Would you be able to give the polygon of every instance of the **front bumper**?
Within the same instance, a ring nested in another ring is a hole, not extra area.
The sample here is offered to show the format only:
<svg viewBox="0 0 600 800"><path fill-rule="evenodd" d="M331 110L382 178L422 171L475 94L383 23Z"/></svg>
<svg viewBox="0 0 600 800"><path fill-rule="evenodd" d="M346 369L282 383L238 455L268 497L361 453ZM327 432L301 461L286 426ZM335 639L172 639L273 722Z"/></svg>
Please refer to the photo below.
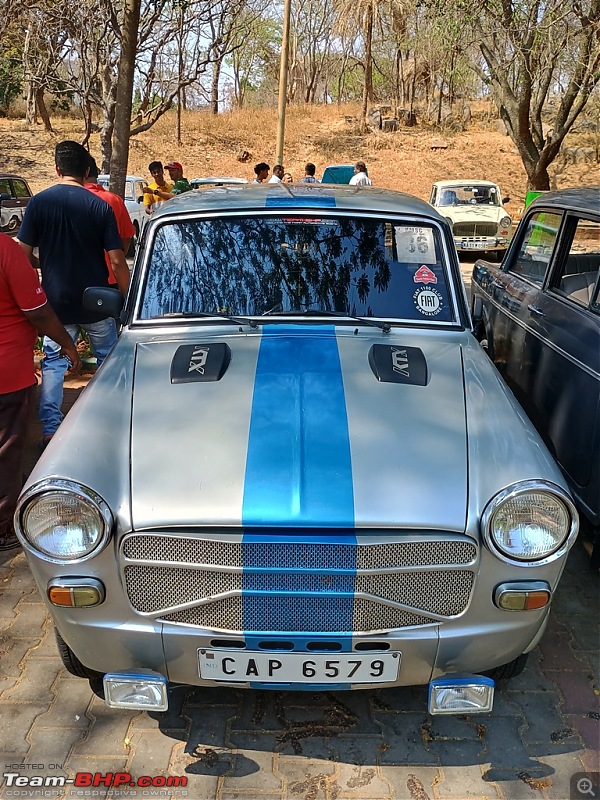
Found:
<svg viewBox="0 0 600 800"><path fill-rule="evenodd" d="M471 237L454 237L456 247L459 252L466 252L471 251L475 252L488 251L503 251L507 249L509 242L508 237L481 237L477 236Z"/></svg>

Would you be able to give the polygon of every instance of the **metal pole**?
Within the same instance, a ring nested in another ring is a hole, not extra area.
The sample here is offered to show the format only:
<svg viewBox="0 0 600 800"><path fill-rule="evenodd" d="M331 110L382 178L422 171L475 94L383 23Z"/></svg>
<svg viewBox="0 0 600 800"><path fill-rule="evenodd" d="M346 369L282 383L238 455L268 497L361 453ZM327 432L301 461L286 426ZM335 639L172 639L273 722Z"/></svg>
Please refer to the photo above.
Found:
<svg viewBox="0 0 600 800"><path fill-rule="evenodd" d="M291 9L291 0L284 0L283 29L280 65L278 108L278 121L276 155L276 164L283 165L284 138L287 90L288 67L289 55L289 40Z"/></svg>

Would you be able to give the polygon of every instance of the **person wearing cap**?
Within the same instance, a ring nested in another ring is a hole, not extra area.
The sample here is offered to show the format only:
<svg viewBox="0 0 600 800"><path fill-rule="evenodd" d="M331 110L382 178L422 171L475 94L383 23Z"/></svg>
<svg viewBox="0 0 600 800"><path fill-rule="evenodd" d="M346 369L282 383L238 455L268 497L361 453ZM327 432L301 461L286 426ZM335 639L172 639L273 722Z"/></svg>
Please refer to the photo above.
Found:
<svg viewBox="0 0 600 800"><path fill-rule="evenodd" d="M165 165L165 169L169 172L170 179L173 185L170 191L166 191L158 188L151 190L153 195L160 200L168 200L176 196L191 190L192 188L189 182L183 175L183 168L180 162L172 161ZM146 187L143 192L147 193L150 187Z"/></svg>

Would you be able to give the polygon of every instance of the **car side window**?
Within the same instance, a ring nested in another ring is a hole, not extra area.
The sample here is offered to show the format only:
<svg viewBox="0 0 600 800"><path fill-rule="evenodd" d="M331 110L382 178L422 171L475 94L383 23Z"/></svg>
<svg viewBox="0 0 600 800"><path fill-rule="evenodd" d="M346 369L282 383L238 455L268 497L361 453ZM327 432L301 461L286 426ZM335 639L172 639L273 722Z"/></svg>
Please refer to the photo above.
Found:
<svg viewBox="0 0 600 800"><path fill-rule="evenodd" d="M571 302L599 313L598 292L598 278L600 271L600 223L592 220L578 219L568 251L554 275L552 281L552 287L567 298Z"/></svg>
<svg viewBox="0 0 600 800"><path fill-rule="evenodd" d="M31 198L31 193L28 188L26 183L22 180L14 179L12 181L13 186L14 194L17 198Z"/></svg>
<svg viewBox="0 0 600 800"><path fill-rule="evenodd" d="M517 254L508 265L508 271L538 284L543 282L548 266L555 248L562 217L562 215L541 211L532 214L527 223L526 229Z"/></svg>
<svg viewBox="0 0 600 800"><path fill-rule="evenodd" d="M0 193L4 194L8 194L12 196L11 186L10 185L10 181L7 179L0 179Z"/></svg>

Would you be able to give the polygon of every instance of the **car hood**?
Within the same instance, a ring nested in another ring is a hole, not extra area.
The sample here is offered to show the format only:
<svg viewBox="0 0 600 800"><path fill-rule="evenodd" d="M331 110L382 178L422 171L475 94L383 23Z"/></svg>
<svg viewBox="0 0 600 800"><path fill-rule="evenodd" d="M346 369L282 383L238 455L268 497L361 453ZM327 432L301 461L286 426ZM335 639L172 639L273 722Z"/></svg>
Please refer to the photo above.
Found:
<svg viewBox="0 0 600 800"><path fill-rule="evenodd" d="M438 209L443 216L450 218L453 222L464 221L491 221L498 222L504 217L508 215L503 207L480 205L462 205L460 206L445 206Z"/></svg>
<svg viewBox="0 0 600 800"><path fill-rule="evenodd" d="M130 453L132 520L134 529L194 526L242 527L246 529L391 528L461 531L465 528L467 496L467 446L462 354L460 342L430 331L422 334L394 329L391 334L355 332L353 327L266 324L260 333L218 336L214 330L186 340L138 343L136 348Z"/></svg>

